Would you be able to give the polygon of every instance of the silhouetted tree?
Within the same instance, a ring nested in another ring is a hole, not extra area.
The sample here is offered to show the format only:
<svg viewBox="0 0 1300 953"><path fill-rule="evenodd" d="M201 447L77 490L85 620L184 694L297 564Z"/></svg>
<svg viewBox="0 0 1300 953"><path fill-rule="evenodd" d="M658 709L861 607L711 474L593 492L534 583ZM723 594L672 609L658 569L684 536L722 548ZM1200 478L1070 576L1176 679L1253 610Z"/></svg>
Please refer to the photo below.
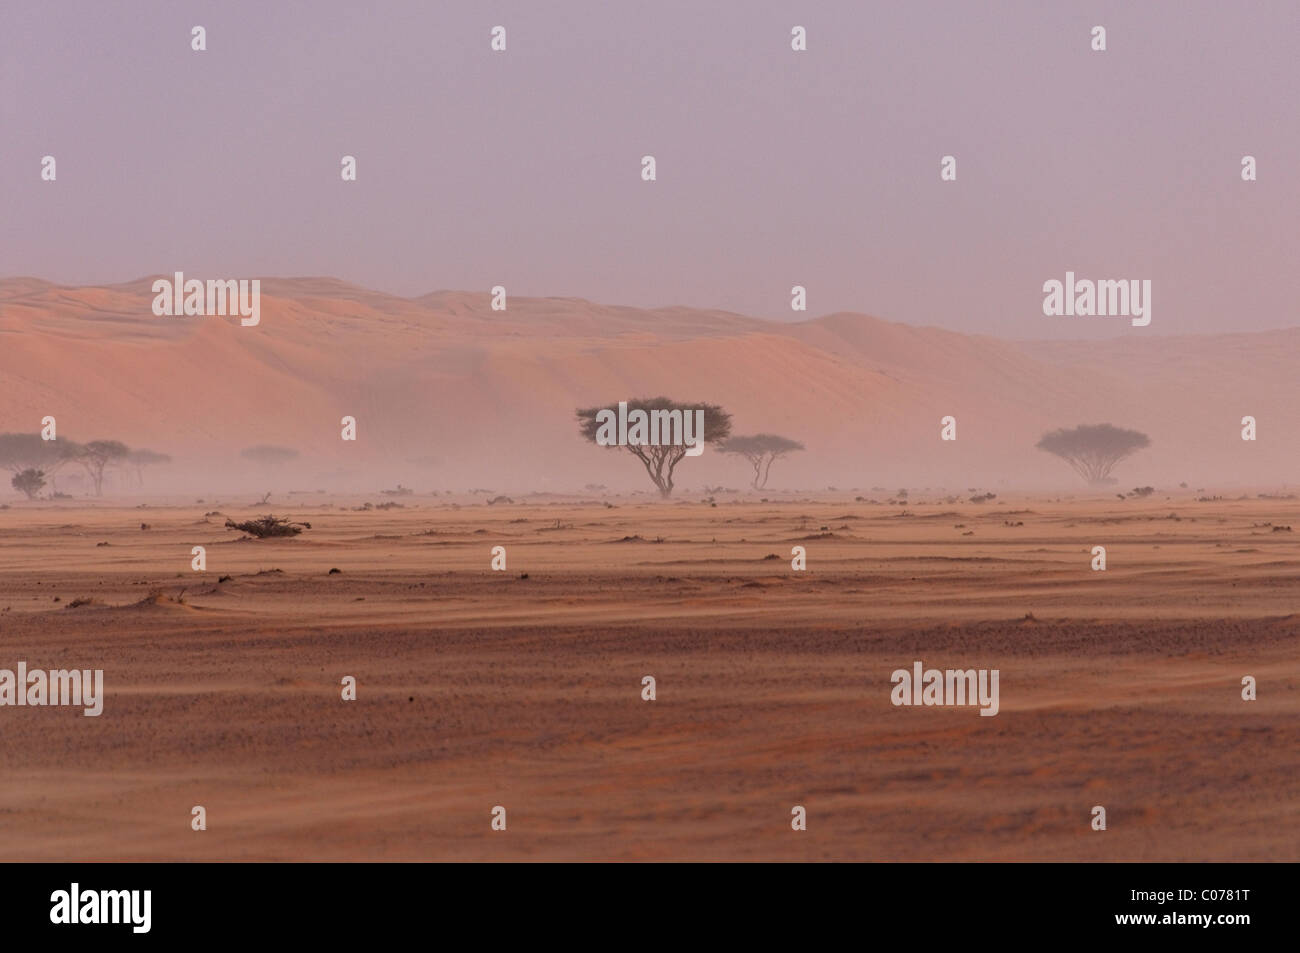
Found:
<svg viewBox="0 0 1300 953"><path fill-rule="evenodd" d="M1118 428L1108 424L1080 425L1071 429L1059 429L1045 434L1037 444L1037 448L1061 457L1092 486L1109 483L1109 475L1114 466L1137 451L1151 445L1146 435L1137 431Z"/></svg>
<svg viewBox="0 0 1300 953"><path fill-rule="evenodd" d="M754 469L754 475L750 485L755 489L761 489L766 487L770 467L774 460L791 452L805 450L804 444L781 436L768 434L731 437L720 444L718 448L719 452L739 455L747 459Z"/></svg>
<svg viewBox="0 0 1300 953"><path fill-rule="evenodd" d="M96 495L102 497L102 487L105 468L110 464L125 461L131 450L122 442L110 440L97 440L88 443L81 447L77 461L84 467L94 483Z"/></svg>
<svg viewBox="0 0 1300 953"><path fill-rule="evenodd" d="M129 452L126 462L133 466L136 472L139 485L143 486L143 467L170 463L172 458L168 455L147 449L137 449Z"/></svg>
<svg viewBox="0 0 1300 953"><path fill-rule="evenodd" d="M38 469L26 469L15 475L10 482L13 487L26 495L29 500L35 499L37 493L45 487L44 472Z"/></svg>
<svg viewBox="0 0 1300 953"><path fill-rule="evenodd" d="M674 470L690 448L680 443L671 443L663 441L663 431L672 423L676 425L675 434L682 435L685 414L700 410L704 412L703 434L692 433L701 444L718 443L730 436L731 416L718 405L698 403L679 403L663 397L626 400L630 431L633 412L640 411L659 423L660 444L605 444L627 450L640 460L663 498L670 498L674 485ZM618 412L618 401L607 407L579 408L576 412L580 433L584 438L599 445L598 436L603 428L598 416L602 410Z"/></svg>
<svg viewBox="0 0 1300 953"><path fill-rule="evenodd" d="M0 433L0 467L17 474L29 469L41 469L46 476L52 477L63 466L79 457L83 448L74 441L63 439L46 441L38 433Z"/></svg>
<svg viewBox="0 0 1300 953"><path fill-rule="evenodd" d="M263 465L275 465L287 462L298 457L298 451L285 447L270 445L259 445L242 450L240 455L244 458Z"/></svg>

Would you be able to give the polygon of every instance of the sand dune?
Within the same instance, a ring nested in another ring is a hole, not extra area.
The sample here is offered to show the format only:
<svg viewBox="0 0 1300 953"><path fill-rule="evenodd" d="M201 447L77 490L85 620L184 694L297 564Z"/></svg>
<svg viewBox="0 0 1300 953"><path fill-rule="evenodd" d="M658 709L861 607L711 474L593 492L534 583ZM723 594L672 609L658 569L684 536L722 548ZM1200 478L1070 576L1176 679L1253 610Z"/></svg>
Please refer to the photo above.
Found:
<svg viewBox="0 0 1300 953"><path fill-rule="evenodd" d="M237 449L261 442L291 445L303 453L302 478L432 486L570 489L592 482L633 489L645 481L632 460L581 443L571 420L574 407L645 394L720 403L733 413L737 432L779 431L809 446L774 469L773 488L843 486L1074 486L1072 473L1032 446L1051 427L1104 420L1148 431L1154 445L1120 469L1121 484L1285 484L1300 468L1300 427L1290 410L1300 402L1300 382L1289 371L1300 357L1300 331L1160 339L1132 332L1109 342L1015 343L843 313L787 324L679 307L645 311L566 298L510 298L507 313L491 312L487 295L442 291L406 300L326 278L266 279L260 327L242 328L235 319L153 317L149 278L111 287L69 288L17 277L0 282L0 430L33 430L47 413L75 440L110 436L173 454L176 473L193 477L239 468ZM744 463L708 455L682 471L684 485L745 485ZM358 417L363 439L347 446L339 440L338 421L346 413ZM1248 445L1239 439L1239 420L1248 413L1259 419L1260 439ZM958 442L939 442L939 418L949 413L959 418ZM409 461L430 456L440 462L421 469Z"/></svg>

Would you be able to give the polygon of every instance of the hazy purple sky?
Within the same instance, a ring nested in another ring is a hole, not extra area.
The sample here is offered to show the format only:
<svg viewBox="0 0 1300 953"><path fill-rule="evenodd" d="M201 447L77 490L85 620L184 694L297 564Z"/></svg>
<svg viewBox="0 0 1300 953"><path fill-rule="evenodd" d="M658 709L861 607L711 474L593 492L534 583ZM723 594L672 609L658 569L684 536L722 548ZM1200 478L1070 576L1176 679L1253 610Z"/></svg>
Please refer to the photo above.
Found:
<svg viewBox="0 0 1300 953"><path fill-rule="evenodd" d="M569 295L638 306L685 304L790 319L789 287L807 285L810 316L840 310L1016 338L1247 330L1300 324L1300 2L1229 2L707 2L703 0L506 2L6 2L0 32L0 276L33 275L64 283L110 283L179 269L196 278L327 274L400 295L505 284L512 295ZM1153 324L1138 330L1122 318L1044 317L1041 284L1070 270L1092 278L1151 278ZM941 155L957 156L958 181L939 181ZM508 52L490 52L489 29L507 26ZM639 158L657 156L658 182L641 182ZM1088 49L1093 24L1107 26L1108 52ZM1259 181L1240 181L1242 155L1258 157ZM809 52L790 51L792 25L807 27ZM357 156L359 181L340 181L342 155ZM56 156L58 182L40 181L40 156ZM207 52L190 51L190 27L207 27Z"/></svg>

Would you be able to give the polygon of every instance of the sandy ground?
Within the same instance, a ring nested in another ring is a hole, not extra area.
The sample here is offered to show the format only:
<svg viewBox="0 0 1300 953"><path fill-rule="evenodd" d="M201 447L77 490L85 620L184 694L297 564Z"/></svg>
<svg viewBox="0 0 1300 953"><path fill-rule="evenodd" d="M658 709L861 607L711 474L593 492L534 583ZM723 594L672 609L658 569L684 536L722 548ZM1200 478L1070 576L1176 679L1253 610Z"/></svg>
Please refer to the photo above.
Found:
<svg viewBox="0 0 1300 953"><path fill-rule="evenodd" d="M68 708L0 707L0 860L38 860L1300 860L1300 502L1283 500L873 505L857 502L447 504L417 496L400 509L356 511L357 500L273 508L314 526L294 540L240 540L211 509L243 519L267 510L245 501L163 506L17 504L0 512L0 668L103 668L107 701L99 719ZM890 673L919 659L928 667L1000 669L1001 713L890 705ZM207 573L190 571L192 546L207 546ZM807 807L808 831L790 830L791 806ZM492 546L506 546L508 571L490 571ZM1107 807L1108 831L1090 830L1092 806ZM1107 547L1108 570L1090 570L1092 546ZM206 807L208 830L191 831L191 806ZM1242 676L1258 679L1258 701L1241 700ZM807 572L789 568L794 545L807 547ZM507 807L508 830L489 829L494 805ZM642 676L656 676L658 700L641 700ZM358 679L357 701L340 699L343 676Z"/></svg>

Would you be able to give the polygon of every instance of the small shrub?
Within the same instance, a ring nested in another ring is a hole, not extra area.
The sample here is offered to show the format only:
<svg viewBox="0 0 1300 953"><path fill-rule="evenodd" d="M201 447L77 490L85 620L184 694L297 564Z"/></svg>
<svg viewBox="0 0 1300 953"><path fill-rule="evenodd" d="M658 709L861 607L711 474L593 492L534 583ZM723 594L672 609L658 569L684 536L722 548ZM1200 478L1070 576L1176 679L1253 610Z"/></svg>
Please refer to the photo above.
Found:
<svg viewBox="0 0 1300 953"><path fill-rule="evenodd" d="M312 528L309 523L294 522L284 518L276 518L272 514L261 518L237 523L231 519L227 519L225 526L229 529L236 529L257 538L287 537L299 535L303 530Z"/></svg>

